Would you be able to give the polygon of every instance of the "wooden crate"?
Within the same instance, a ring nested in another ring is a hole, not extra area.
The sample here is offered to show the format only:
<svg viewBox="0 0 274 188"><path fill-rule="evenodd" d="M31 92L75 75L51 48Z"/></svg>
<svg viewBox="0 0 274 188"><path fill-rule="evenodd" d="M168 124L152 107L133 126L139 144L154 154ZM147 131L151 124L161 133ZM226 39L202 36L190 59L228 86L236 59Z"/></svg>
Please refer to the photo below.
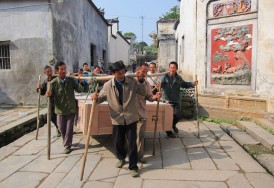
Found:
<svg viewBox="0 0 274 188"><path fill-rule="evenodd" d="M109 114L109 107L107 102L103 102L105 103L99 104L95 107L95 110L92 123L92 128L91 135L96 135L111 134L112 132L112 126ZM171 130L172 128L173 113L173 109L171 105L163 103L160 103L159 110L159 120L157 126L157 130L160 131L164 131ZM79 113L78 114L77 127L84 133L82 134L87 134L87 128L90 116L92 101L90 100L84 101L86 100L80 99L78 98ZM152 119L152 118L156 113L156 108L157 104L156 102L150 103L148 101L147 106L147 124L146 131L149 132L153 132L155 123Z"/></svg>

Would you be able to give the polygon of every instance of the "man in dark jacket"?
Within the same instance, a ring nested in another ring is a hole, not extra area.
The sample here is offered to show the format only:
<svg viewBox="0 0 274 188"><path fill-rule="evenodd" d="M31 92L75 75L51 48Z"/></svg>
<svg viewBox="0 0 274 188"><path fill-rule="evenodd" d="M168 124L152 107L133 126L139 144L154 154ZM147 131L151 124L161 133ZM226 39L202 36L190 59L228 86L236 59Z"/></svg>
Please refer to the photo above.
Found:
<svg viewBox="0 0 274 188"><path fill-rule="evenodd" d="M174 61L169 64L169 73L168 73L162 78L162 82L163 100L167 102L172 105L173 109L173 122L172 127L175 133L178 133L178 129L176 126L181 117L180 102L180 88L192 88L198 84L197 80L193 82L185 82L180 75L177 74L178 64ZM168 137L173 138L177 137L171 132L173 131L166 131Z"/></svg>

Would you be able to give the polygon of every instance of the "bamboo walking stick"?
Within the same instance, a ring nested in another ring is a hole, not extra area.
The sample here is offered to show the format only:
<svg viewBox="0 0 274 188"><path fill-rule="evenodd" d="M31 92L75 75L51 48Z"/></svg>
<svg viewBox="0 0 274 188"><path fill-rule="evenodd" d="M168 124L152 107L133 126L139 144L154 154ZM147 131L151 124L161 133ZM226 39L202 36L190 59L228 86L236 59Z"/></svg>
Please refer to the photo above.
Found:
<svg viewBox="0 0 274 188"><path fill-rule="evenodd" d="M51 97L52 96L48 97L48 109L47 118L48 134L48 138L47 142L48 140L47 147L47 159L50 160L50 156L51 142L51 109L52 111L51 102ZM51 82L48 82L47 85L47 90L50 91L51 91Z"/></svg>
<svg viewBox="0 0 274 188"><path fill-rule="evenodd" d="M158 122L159 110L159 104L160 100L158 97L157 102L156 111L156 115L154 116L152 120L155 121L154 131L153 144L153 150L152 154L154 157L155 153L155 142L156 138L157 126ZM159 84L159 91L161 91L161 81Z"/></svg>
<svg viewBox="0 0 274 188"><path fill-rule="evenodd" d="M39 119L39 114L40 102L41 88L40 89L41 81L41 75L39 75L38 84L37 89L38 87L38 94L37 109L37 124L36 135L35 139L37 140L38 139L39 127L39 122L40 124Z"/></svg>
<svg viewBox="0 0 274 188"><path fill-rule="evenodd" d="M198 109L199 111L198 106L198 93L197 84L195 87L196 104L196 114L197 112L196 117L198 132L198 138L200 138L200 133L199 118L199 113ZM195 75L195 82L197 79L197 75Z"/></svg>
<svg viewBox="0 0 274 188"><path fill-rule="evenodd" d="M83 156L83 158L82 167L80 180L81 180L82 182L84 173L85 167L85 165L87 157L88 150L90 139L92 124L93 115L95 110L96 102L96 100L93 100L92 105L92 107L90 115L88 130L88 132L86 136L85 152ZM98 91L98 82L96 86L95 93L99 92Z"/></svg>

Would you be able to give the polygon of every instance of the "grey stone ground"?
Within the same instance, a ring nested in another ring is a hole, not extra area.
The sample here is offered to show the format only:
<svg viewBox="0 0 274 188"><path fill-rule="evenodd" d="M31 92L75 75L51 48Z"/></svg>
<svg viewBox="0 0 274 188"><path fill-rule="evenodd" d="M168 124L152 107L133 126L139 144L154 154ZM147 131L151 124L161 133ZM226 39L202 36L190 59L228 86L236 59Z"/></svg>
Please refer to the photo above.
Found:
<svg viewBox="0 0 274 188"><path fill-rule="evenodd" d="M84 177L83 181L80 181L80 175L85 142L83 135L79 132L74 134L73 147L73 152L67 155L61 153L63 152L62 140L55 137L55 131L52 125L52 133L51 160L47 160L47 127L40 128L38 140L35 140L35 131L22 137L14 142L4 147L0 148L0 187L6 188L13 187L43 187L47 188L56 187L62 188L73 187L82 187L86 188L91 187L105 188L112 187L141 187L145 188L150 187L166 188L173 187L197 187L220 188L224 187L237 188L253 187L260 188L274 188L274 178L239 145L216 124L206 122L200 124L200 140L197 136L197 129L195 121L185 121L178 124L179 131L178 138L172 139L167 139L165 133L158 133L157 137L155 157L151 155L152 152L153 134L150 133L146 135L145 146L145 154L146 164L138 164L140 168L140 178L131 178L127 165L121 169L115 168L116 158L115 158L111 135L97 136L91 139L91 143L88 154Z"/></svg>

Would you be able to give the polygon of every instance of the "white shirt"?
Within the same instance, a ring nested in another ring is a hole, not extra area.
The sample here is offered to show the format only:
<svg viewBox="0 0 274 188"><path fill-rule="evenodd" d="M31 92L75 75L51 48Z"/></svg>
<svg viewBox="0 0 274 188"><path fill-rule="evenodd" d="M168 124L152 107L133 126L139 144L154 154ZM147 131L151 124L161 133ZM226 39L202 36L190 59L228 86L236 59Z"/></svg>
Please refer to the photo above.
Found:
<svg viewBox="0 0 274 188"><path fill-rule="evenodd" d="M159 80L160 81L158 76L156 77L151 77L147 76L147 79L148 83L152 86L156 86L154 85L158 84ZM147 74L150 75L154 74L155 73L151 73L149 70Z"/></svg>

